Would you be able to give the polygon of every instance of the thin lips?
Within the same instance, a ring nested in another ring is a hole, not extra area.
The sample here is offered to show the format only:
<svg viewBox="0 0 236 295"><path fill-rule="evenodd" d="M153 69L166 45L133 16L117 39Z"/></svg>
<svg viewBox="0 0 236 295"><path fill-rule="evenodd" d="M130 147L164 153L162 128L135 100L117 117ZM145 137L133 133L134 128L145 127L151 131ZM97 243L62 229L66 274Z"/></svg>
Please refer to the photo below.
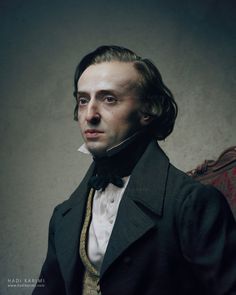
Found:
<svg viewBox="0 0 236 295"><path fill-rule="evenodd" d="M85 134L90 133L102 133L104 132L94 129L87 129L86 131L85 129Z"/></svg>

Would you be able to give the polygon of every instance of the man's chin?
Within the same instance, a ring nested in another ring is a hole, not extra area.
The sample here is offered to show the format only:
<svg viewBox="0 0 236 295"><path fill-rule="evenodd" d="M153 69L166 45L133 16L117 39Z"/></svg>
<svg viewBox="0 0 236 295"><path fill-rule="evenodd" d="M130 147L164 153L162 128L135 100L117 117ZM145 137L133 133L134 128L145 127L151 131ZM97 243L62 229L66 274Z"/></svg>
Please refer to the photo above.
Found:
<svg viewBox="0 0 236 295"><path fill-rule="evenodd" d="M101 157L105 155L106 153L107 148L105 147L104 147L97 145L93 145L87 144L87 146L86 144L87 148L91 154L95 157Z"/></svg>

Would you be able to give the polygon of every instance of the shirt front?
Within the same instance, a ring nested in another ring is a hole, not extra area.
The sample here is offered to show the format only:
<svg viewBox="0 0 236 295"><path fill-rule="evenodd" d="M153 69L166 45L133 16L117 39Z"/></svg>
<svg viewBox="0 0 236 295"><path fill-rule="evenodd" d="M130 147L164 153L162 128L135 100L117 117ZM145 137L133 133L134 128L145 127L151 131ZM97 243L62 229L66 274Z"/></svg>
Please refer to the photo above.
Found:
<svg viewBox="0 0 236 295"><path fill-rule="evenodd" d="M100 190L95 191L92 207L92 215L91 222L89 228L88 240L87 249L87 254L90 261L98 271L100 270L106 250L116 218L120 202L130 179L130 175L126 177L122 178L124 182L124 187L120 188L110 183L104 191ZM85 145L82 145L78 150L83 153L90 154Z"/></svg>
<svg viewBox="0 0 236 295"><path fill-rule="evenodd" d="M120 188L110 183L104 191L100 190L95 192L92 208L92 217L89 229L88 244L87 253L90 260L97 270L100 270L106 249L108 244L118 211L119 205L127 185L130 177L124 177L124 187Z"/></svg>

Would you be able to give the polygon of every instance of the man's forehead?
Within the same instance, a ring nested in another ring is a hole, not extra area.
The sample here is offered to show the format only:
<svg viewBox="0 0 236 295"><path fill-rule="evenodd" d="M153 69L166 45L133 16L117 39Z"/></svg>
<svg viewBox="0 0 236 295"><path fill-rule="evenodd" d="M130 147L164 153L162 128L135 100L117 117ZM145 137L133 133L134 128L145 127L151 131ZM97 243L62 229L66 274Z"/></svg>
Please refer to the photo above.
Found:
<svg viewBox="0 0 236 295"><path fill-rule="evenodd" d="M116 86L121 87L128 87L132 86L137 83L139 79L139 75L132 62L119 62L115 61L113 62L106 62L92 65L87 68L83 73L80 78L78 82L78 90L85 91L87 87L91 87L92 85L96 85L103 88L106 87L110 88Z"/></svg>

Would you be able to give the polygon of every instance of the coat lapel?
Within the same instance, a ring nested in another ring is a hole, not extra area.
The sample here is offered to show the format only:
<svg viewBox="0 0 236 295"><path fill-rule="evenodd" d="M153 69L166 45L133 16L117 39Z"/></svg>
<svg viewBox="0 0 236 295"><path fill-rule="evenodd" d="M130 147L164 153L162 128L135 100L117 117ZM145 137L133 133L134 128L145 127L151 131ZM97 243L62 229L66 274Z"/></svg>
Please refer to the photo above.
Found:
<svg viewBox="0 0 236 295"><path fill-rule="evenodd" d="M132 200L128 198L124 198L124 201L121 202L118 214L106 252L102 266L101 271L101 277L113 262L133 243L141 237L150 229L155 225L153 221L145 214L140 209Z"/></svg>
<svg viewBox="0 0 236 295"><path fill-rule="evenodd" d="M108 269L111 264L132 244L144 235L148 231L156 225L149 215L141 209L140 204L159 216L162 215L163 206L169 163L168 158L155 141L151 142L131 175L129 183L120 204L116 220L104 258L101 270L101 278Z"/></svg>
<svg viewBox="0 0 236 295"><path fill-rule="evenodd" d="M70 199L61 205L58 209L60 215L58 221L57 227L55 235L55 245L58 259L61 270L65 281L70 281L74 273L74 269L79 256L79 242L81 229L83 224L83 220L84 212L86 204L88 192L88 181L92 175L94 168L93 163L76 191L72 195Z"/></svg>

